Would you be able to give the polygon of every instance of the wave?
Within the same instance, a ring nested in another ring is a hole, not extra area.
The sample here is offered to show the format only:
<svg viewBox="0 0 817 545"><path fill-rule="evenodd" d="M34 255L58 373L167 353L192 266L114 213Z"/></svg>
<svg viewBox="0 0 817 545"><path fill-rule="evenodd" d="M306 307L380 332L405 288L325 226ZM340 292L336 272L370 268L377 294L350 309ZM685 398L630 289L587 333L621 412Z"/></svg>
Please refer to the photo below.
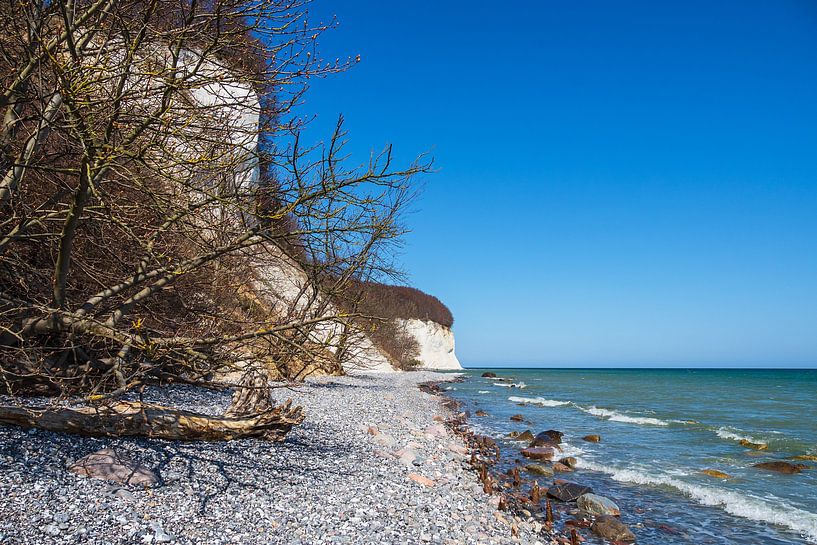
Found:
<svg viewBox="0 0 817 545"><path fill-rule="evenodd" d="M748 434L748 433L735 428L721 427L715 430L716 436L726 439L737 441L747 441L758 444L765 444L767 441Z"/></svg>
<svg viewBox="0 0 817 545"><path fill-rule="evenodd" d="M527 387L526 383L519 381L521 382L515 383L502 383L496 382L495 381L494 386L496 386L511 388L516 388L523 389Z"/></svg>
<svg viewBox="0 0 817 545"><path fill-rule="evenodd" d="M583 468L608 474L616 481L643 485L666 486L673 488L702 505L721 508L729 514L748 519L783 526L799 533L809 541L817 543L817 515L797 508L772 495L761 498L743 495L736 492L717 487L692 484L667 475L653 475L642 469L619 469L579 458L578 466Z"/></svg>
<svg viewBox="0 0 817 545"><path fill-rule="evenodd" d="M530 398L528 397L519 397L513 396L508 398L509 401L516 403L523 403L537 405L545 407L554 407L568 405L572 402L566 401L562 401L546 399L541 397Z"/></svg>
<svg viewBox="0 0 817 545"><path fill-rule="evenodd" d="M478 393L481 394L487 394L491 392L487 390L486 390L479 390Z"/></svg>
<svg viewBox="0 0 817 545"><path fill-rule="evenodd" d="M656 418L648 417L640 417L630 416L611 410L591 406L590 408L578 407L581 410L589 414L607 419L611 421L644 425L667 426L671 423L670 422Z"/></svg>

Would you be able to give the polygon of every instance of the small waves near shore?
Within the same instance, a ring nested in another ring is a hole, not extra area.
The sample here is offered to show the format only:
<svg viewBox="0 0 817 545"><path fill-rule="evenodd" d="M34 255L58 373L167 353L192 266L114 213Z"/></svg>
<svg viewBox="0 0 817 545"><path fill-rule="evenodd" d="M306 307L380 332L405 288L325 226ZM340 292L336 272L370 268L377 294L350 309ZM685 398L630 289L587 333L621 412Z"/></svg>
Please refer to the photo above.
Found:
<svg viewBox="0 0 817 545"><path fill-rule="evenodd" d="M471 419L481 432L492 435L506 448L518 451L526 445L507 436L529 429L534 433L551 428L565 433L561 456L577 457L577 471L559 476L592 487L596 493L611 497L622 509L622 517L643 543L735 545L817 543L817 425L809 415L817 414L817 371L668 370L493 370L497 377L485 379L472 370L453 397L481 416ZM526 384L525 395L510 395L506 388L485 389L499 385ZM583 441L583 437L598 435L598 442Z"/></svg>

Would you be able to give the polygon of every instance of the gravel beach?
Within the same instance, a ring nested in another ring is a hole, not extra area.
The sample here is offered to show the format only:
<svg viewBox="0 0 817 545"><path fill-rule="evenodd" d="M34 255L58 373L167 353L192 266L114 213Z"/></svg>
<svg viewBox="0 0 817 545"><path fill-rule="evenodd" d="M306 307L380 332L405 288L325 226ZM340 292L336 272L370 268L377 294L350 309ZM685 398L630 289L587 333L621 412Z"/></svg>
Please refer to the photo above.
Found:
<svg viewBox="0 0 817 545"><path fill-rule="evenodd" d="M318 378L292 390L274 390L278 402L288 398L305 408L306 418L281 444L249 439L218 443L188 443L143 439L97 439L0 426L0 544L110 543L303 544L332 543L427 543L460 544L550 543L550 539L531 524L496 510L497 498L485 495L475 473L467 468L464 445L438 422L450 412L439 404L441 399L420 391L416 384L452 377L430 372L413 372ZM126 486L75 475L66 468L77 459L107 446L157 473L161 484L152 488ZM190 387L145 391L144 400L202 412L219 415L230 402L230 393Z"/></svg>

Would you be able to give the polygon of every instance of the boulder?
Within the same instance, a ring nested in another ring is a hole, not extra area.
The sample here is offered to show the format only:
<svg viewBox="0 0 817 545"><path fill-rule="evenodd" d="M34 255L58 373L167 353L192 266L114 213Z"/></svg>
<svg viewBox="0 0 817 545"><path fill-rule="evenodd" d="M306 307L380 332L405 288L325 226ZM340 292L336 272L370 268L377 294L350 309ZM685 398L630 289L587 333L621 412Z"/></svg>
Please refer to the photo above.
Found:
<svg viewBox="0 0 817 545"><path fill-rule="evenodd" d="M553 464L553 470L556 472L572 472L573 470L568 466L560 462L557 462Z"/></svg>
<svg viewBox="0 0 817 545"><path fill-rule="evenodd" d="M760 451L761 450L768 450L768 444L762 443L756 443L749 441L745 439L740 439L739 444L743 446L751 449Z"/></svg>
<svg viewBox="0 0 817 545"><path fill-rule="evenodd" d="M531 430L527 430L517 435L515 439L519 441L521 441L528 442L533 440L533 436Z"/></svg>
<svg viewBox="0 0 817 545"><path fill-rule="evenodd" d="M592 488L572 482L566 481L561 481L548 488L547 493L548 496L563 502L572 502L577 500L577 498L584 494L592 493L593 492Z"/></svg>
<svg viewBox="0 0 817 545"><path fill-rule="evenodd" d="M515 414L510 417L510 419L511 421L520 422L524 421L524 416L520 414Z"/></svg>
<svg viewBox="0 0 817 545"><path fill-rule="evenodd" d="M558 444L562 442L563 433L555 430L547 430L542 432L541 432L536 435L536 439L543 439L547 438L552 442Z"/></svg>
<svg viewBox="0 0 817 545"><path fill-rule="evenodd" d="M537 475L548 477L552 477L554 475L554 471L551 467L541 464L529 464L525 466L525 470L530 473Z"/></svg>
<svg viewBox="0 0 817 545"><path fill-rule="evenodd" d="M620 509L613 501L608 498L590 493L581 495L577 499L577 506L584 511L590 514L597 515L601 515L620 516Z"/></svg>
<svg viewBox="0 0 817 545"><path fill-rule="evenodd" d="M562 450L561 446L557 443L546 437L540 437L536 436L528 445L530 448L537 447L545 447L552 448L561 452Z"/></svg>
<svg viewBox="0 0 817 545"><path fill-rule="evenodd" d="M790 459L797 460L817 461L817 455L798 455L790 458Z"/></svg>
<svg viewBox="0 0 817 545"><path fill-rule="evenodd" d="M714 478L723 479L727 479L732 477L730 475L721 471L712 469L705 469L700 472L704 474Z"/></svg>
<svg viewBox="0 0 817 545"><path fill-rule="evenodd" d="M479 417L483 417L488 416L488 413L482 410L477 410L475 413L475 415Z"/></svg>
<svg viewBox="0 0 817 545"><path fill-rule="evenodd" d="M523 456L534 460L543 460L547 461L552 460L555 451L551 448L543 447L535 447L533 448L527 448L522 450L521 453Z"/></svg>
<svg viewBox="0 0 817 545"><path fill-rule="evenodd" d="M566 457L559 460L559 462L563 464L572 469L575 469L577 465L577 461L575 457Z"/></svg>
<svg viewBox="0 0 817 545"><path fill-rule="evenodd" d="M629 528L614 516L604 515L599 515L595 520L591 526L591 531L597 535L609 540L631 543L636 541L635 535Z"/></svg>
<svg viewBox="0 0 817 545"><path fill-rule="evenodd" d="M589 434L591 435L587 435L582 438L584 441L596 443L601 442L601 438L600 435L594 434Z"/></svg>
<svg viewBox="0 0 817 545"><path fill-rule="evenodd" d="M145 467L139 465L111 449L106 448L95 452L79 459L69 466L68 470L79 475L116 482L122 484L141 486L153 486L159 482L158 476L152 471Z"/></svg>
<svg viewBox="0 0 817 545"><path fill-rule="evenodd" d="M794 464L783 461L774 461L770 462L764 462L752 465L753 467L770 471L786 474L796 474L807 468L808 466L801 464Z"/></svg>
<svg viewBox="0 0 817 545"><path fill-rule="evenodd" d="M491 372L485 372L480 376L483 378L497 378L497 376L495 373Z"/></svg>

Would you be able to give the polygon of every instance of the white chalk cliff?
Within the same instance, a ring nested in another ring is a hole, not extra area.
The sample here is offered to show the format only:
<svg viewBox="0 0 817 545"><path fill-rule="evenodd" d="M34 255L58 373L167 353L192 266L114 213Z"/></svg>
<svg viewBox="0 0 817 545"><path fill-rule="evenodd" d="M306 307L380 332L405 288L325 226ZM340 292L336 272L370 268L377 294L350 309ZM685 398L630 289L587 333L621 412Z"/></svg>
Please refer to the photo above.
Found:
<svg viewBox="0 0 817 545"><path fill-rule="evenodd" d="M398 320L401 325L418 343L420 351L418 359L420 360L422 369L448 370L461 370L462 367L455 353L455 345L454 334L450 328L430 320L408 319L409 320Z"/></svg>

